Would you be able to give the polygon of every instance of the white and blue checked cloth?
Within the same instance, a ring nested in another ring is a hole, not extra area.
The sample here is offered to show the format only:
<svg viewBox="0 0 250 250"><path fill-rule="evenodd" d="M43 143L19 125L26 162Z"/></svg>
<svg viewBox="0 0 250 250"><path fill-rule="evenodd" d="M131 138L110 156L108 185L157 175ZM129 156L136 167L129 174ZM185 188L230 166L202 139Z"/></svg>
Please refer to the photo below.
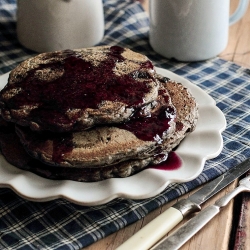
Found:
<svg viewBox="0 0 250 250"><path fill-rule="evenodd" d="M76 205L62 199L41 203L28 201L18 197L12 190L5 188L0 189L0 249L14 249L18 250L41 249L50 249L71 250L80 249L142 218L151 211L173 199L216 177L243 160L250 156L250 70L241 67L233 63L216 58L204 62L188 63L181 63L165 59L153 51L149 45L148 40L149 19L139 3L132 0L104 0L104 6L106 26L105 36L101 44L125 46L146 55L153 61L155 65L172 71L188 79L199 86L214 98L218 107L222 110L226 117L228 125L223 133L224 145L222 152L217 158L207 161L204 170L200 176L191 182L180 184L173 184L162 193L153 198L140 201L135 201L127 199L116 199L107 204L94 207L87 207ZM15 67L18 63L31 56L36 54L24 48L18 42L15 29L16 23L16 0L0 0L0 74L6 73Z"/></svg>

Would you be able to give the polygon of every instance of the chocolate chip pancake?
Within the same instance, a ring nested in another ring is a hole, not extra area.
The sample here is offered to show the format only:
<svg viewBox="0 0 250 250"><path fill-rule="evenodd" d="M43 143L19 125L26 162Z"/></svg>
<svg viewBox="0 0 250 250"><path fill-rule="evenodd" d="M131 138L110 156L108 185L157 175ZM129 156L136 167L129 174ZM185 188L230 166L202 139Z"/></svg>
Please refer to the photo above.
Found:
<svg viewBox="0 0 250 250"><path fill-rule="evenodd" d="M156 100L158 93L159 83L154 76L155 72L151 61L145 56L127 49L116 46L110 47L109 46L44 53L29 59L22 63L10 73L9 81L5 88L0 92L0 110L1 114L5 120L17 123L22 126L29 126L32 130L39 131L46 130L56 132L78 131L89 128L95 125L118 123L123 122L133 115L136 110L145 106Z"/></svg>

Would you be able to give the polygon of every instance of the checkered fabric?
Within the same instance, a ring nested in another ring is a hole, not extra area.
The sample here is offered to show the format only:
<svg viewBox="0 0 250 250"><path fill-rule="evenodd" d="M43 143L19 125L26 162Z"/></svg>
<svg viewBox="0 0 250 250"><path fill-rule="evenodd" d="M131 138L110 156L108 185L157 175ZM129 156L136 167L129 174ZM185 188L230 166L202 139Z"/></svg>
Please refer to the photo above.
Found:
<svg viewBox="0 0 250 250"><path fill-rule="evenodd" d="M151 211L171 200L220 175L228 169L250 156L250 71L233 63L216 58L204 62L186 63L181 63L165 59L153 51L148 42L149 18L143 10L139 2L128 0L104 0L104 8L106 25L105 35L101 44L117 45L125 46L147 55L153 61L155 65L169 70L188 79L199 86L214 98L218 106L225 114L228 124L227 129L223 132L224 146L221 154L216 158L206 162L204 170L200 176L191 182L180 184L172 184L165 191L153 198L137 201L126 199L116 199L104 205L89 207L77 205L62 199L41 203L28 201L21 198L9 189L5 188L0 189L0 249L61 249L80 249L91 244L96 241L142 218ZM24 59L37 54L22 47L18 42L15 29L16 23L16 0L0 0L0 75L9 71Z"/></svg>

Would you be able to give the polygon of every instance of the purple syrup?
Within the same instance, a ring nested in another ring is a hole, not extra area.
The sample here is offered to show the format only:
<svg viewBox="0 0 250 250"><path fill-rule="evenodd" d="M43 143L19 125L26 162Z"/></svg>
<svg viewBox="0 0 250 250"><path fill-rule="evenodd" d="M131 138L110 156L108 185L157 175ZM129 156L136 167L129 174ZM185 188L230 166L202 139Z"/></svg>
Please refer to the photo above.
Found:
<svg viewBox="0 0 250 250"><path fill-rule="evenodd" d="M35 132L26 127L17 126L17 132L20 130L25 136L25 140L29 142L30 142L31 148L34 147L42 148L45 146L43 145L48 146L47 140L48 141L52 141L53 148L51 149L53 150L52 155L52 161L57 164L59 164L63 161L64 157L65 154L70 153L72 152L73 148L73 137L72 133L56 133L45 131L47 132Z"/></svg>
<svg viewBox="0 0 250 250"><path fill-rule="evenodd" d="M169 153L168 156L167 160L160 163L160 164L152 166L149 166L149 168L157 169L162 170L168 171L171 170L175 170L179 169L182 165L182 161L180 157L174 152L173 151Z"/></svg>
<svg viewBox="0 0 250 250"><path fill-rule="evenodd" d="M134 115L130 120L125 123L116 126L122 129L123 129L127 130L131 132L138 138L145 141L155 141L160 144L161 144L164 133L165 132L170 128L170 121L174 120L175 111L172 107L166 106L168 107L162 107L159 112L148 117L138 116L140 115Z"/></svg>
<svg viewBox="0 0 250 250"><path fill-rule="evenodd" d="M84 110L88 108L97 109L99 104L105 100L124 103L129 107L137 108L144 104L144 95L150 91L147 83L152 80L152 75L143 72L153 68L153 64L149 61L141 63L139 70L120 76L116 75L113 70L117 62L121 62L125 60L122 55L124 49L118 46L113 46L107 54L106 60L100 62L98 66L94 66L89 62L81 58L73 51L68 50L63 52L67 57L61 61L54 61L48 64L41 64L38 68L29 71L27 77L21 82L23 91L14 96L9 104L9 108L18 108L21 106L38 104L39 108L33 109L30 113L30 117L39 123L49 127L60 122L60 124L74 124L77 120L80 114L75 115L69 119L65 112L71 109L79 109ZM43 69L54 69L65 73L59 78L48 82L42 81L35 77L35 73ZM19 82L10 86L6 87L4 91L10 88L18 88ZM136 77L140 77L140 82Z"/></svg>
<svg viewBox="0 0 250 250"><path fill-rule="evenodd" d="M73 148L73 138L71 134L67 134L66 136L58 136L53 139L53 148L52 161L53 161L58 164L59 164L63 161L65 153L66 154L72 152Z"/></svg>

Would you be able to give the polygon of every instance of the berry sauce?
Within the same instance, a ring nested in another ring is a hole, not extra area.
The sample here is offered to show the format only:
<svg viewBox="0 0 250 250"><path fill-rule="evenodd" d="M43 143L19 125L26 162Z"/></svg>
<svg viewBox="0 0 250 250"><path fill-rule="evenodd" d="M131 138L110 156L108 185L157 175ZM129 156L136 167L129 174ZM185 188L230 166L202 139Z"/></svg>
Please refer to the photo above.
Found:
<svg viewBox="0 0 250 250"><path fill-rule="evenodd" d="M45 132L35 132L26 127L22 127L18 125L16 125L16 132L21 135L21 139L23 137L25 142L26 141L29 145L30 143L31 150L32 152L32 148L36 149L37 148L41 148L43 149L47 145L48 147L48 141L52 141L53 146L52 157L52 161L56 164L60 164L64 159L64 155L65 155L72 152L74 146L73 141L73 134L71 133L55 133L47 131Z"/></svg>
<svg viewBox="0 0 250 250"><path fill-rule="evenodd" d="M170 128L170 123L175 117L175 108L167 106L165 108L164 106L156 113L150 114L150 116L146 117L140 114L139 110L126 122L120 124L116 124L112 125L122 129L124 129L132 133L138 138L144 141L154 141L158 144L162 143L165 133L167 133ZM58 133L54 133L53 142L54 147L53 150L53 159L56 163L60 163L63 158L63 155L68 152L69 154L73 149L72 133L64 133L65 135ZM157 155L160 152L156 152Z"/></svg>
<svg viewBox="0 0 250 250"><path fill-rule="evenodd" d="M73 149L73 139L72 134L69 134L65 136L58 136L53 138L53 148L52 161L58 164L59 164L63 161L64 157L65 154L70 153Z"/></svg>
<svg viewBox="0 0 250 250"><path fill-rule="evenodd" d="M112 46L106 56L108 57L95 66L89 62L80 57L76 52L69 50L64 51L62 56L65 57L62 61L55 61L45 64L41 64L38 68L29 71L27 76L21 83L22 91L15 95L8 104L8 108L12 109L19 108L26 105L38 105L38 108L33 109L30 114L31 118L49 128L55 124L73 124L77 121L79 114L69 118L65 113L72 109L79 109L84 110L88 108L97 109L99 104L105 100L109 101L125 103L129 107L136 108L144 105L144 99L145 93L150 93L150 88L147 83L151 82L153 78L147 71L153 71L154 67L149 60L140 64L140 69L130 73L121 75L116 75L114 71L117 62L122 62L126 59L122 56L124 49L118 46ZM41 70L46 70L62 71L63 75L54 80L47 82L39 79L34 75ZM10 88L18 88L20 83L17 83L6 87L4 91Z"/></svg>
<svg viewBox="0 0 250 250"><path fill-rule="evenodd" d="M180 168L182 164L182 161L180 157L173 151L168 154L168 158L164 161L154 166L149 166L149 168L157 169L162 170L168 171L171 170L176 170Z"/></svg>
<svg viewBox="0 0 250 250"><path fill-rule="evenodd" d="M138 138L144 141L155 141L159 144L161 144L165 132L167 132L170 127L170 122L174 119L175 115L175 110L171 107L166 106L168 107L162 107L156 114L154 113L147 117L142 116L138 115L134 115L130 120L117 126L118 127L127 130L131 132Z"/></svg>

